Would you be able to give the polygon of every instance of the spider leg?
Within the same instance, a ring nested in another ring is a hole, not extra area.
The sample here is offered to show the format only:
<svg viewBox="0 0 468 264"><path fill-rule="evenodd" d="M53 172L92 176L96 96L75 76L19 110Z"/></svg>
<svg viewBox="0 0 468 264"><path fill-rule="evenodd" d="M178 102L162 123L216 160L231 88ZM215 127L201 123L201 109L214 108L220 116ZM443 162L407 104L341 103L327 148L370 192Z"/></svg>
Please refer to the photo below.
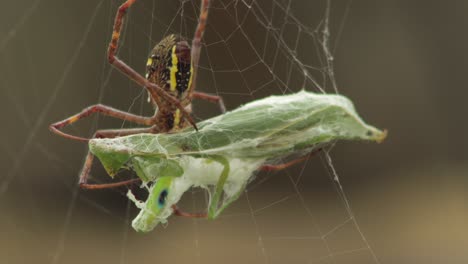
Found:
<svg viewBox="0 0 468 264"><path fill-rule="evenodd" d="M173 213L178 216L193 218L206 218L208 217L207 213L188 213L183 211L179 209L177 205L173 204L175 205L172 205Z"/></svg>
<svg viewBox="0 0 468 264"><path fill-rule="evenodd" d="M218 103L219 106L222 113L225 113L226 111L226 110L223 99L221 96L213 95L205 93L199 92L194 92L192 95L193 98L201 99L214 103Z"/></svg>
<svg viewBox="0 0 468 264"><path fill-rule="evenodd" d="M134 179L117 182L113 183L101 184L87 184L89 174L93 164L94 156L88 149L88 153L85 160L79 179L79 184L81 188L88 189L101 189L112 188L131 184L140 181L140 179ZM99 130L94 134L93 138L111 138L128 135L140 133L150 132L153 128L137 128L135 129L117 129L103 130Z"/></svg>
<svg viewBox="0 0 468 264"><path fill-rule="evenodd" d="M70 139L87 142L89 139L76 136L65 133L60 130L60 129L81 119L89 116L94 113L100 113L105 115L139 124L148 126L153 123L153 119L149 117L145 117L136 115L118 110L108 106L98 104L86 108L81 112L70 117L66 119L53 124L49 126L49 129L56 134Z"/></svg>
<svg viewBox="0 0 468 264"><path fill-rule="evenodd" d="M201 5L200 10L199 21L192 41L191 56L191 62L193 66L192 79L192 87L189 88L191 93L195 92L198 68L201 51L201 41L203 37L206 27L209 11L210 0L201 0Z"/></svg>
<svg viewBox="0 0 468 264"><path fill-rule="evenodd" d="M321 148L316 150L315 150L308 154L304 156L288 162L287 163L279 164L274 164L276 165L270 164L261 165L260 170L265 171L279 171L285 169L302 162L314 156L319 153L322 149Z"/></svg>
<svg viewBox="0 0 468 264"><path fill-rule="evenodd" d="M135 2L137 0L128 0L120 6L118 10L115 18L113 32L111 40L109 44L108 51L108 59L109 63L122 72L139 85L146 88L153 98L157 98L159 96L170 102L172 104L179 108L184 118L196 129L197 129L196 125L190 114L186 111L184 107L176 98L172 96L168 93L162 88L155 84L150 82L142 76L121 60L115 56L117 51L123 22L124 22L124 17L127 12L127 9L131 7Z"/></svg>

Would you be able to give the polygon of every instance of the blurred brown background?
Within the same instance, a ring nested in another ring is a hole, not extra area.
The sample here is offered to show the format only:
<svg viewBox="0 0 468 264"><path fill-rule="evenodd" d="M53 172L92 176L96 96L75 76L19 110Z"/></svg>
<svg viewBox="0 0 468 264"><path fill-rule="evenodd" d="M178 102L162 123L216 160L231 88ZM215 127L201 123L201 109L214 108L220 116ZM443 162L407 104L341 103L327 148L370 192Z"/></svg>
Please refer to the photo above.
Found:
<svg viewBox="0 0 468 264"><path fill-rule="evenodd" d="M0 145L2 175L0 201L0 247L1 263L333 263L467 263L468 229L468 156L466 90L468 5L465 1L333 1L330 18L331 48L334 54L335 74L339 92L351 98L362 117L370 123L390 131L389 137L383 144L339 143L330 154L353 213L348 212L324 156L281 173L261 174L246 194L215 221L171 218L167 228L160 226L153 232L145 235L134 233L129 224L138 211L126 199L125 190L83 191L76 188L77 177L86 151L86 145L64 139L50 133L46 126L99 102L136 113L151 114L141 89L107 65L105 54L113 17L120 0L91 1L25 0L4 2L0 17L0 86L2 127ZM304 82L296 68L288 74L287 68L293 53L280 48L276 60L272 60L278 42L264 37L265 26L258 23L262 9L274 28L283 26L282 39L292 48L298 34L301 38L295 50L299 60L313 67L323 67L323 54L307 33L313 32L324 15L325 1L256 1L249 11L243 1L214 1L207 33L198 89L223 95L229 109L256 98L299 90ZM164 34L178 32L191 39L198 1L164 1L140 0L131 11L120 56L137 70L143 73L147 52ZM102 118L92 118L72 126L68 131L82 135L91 135L96 128L121 127L123 122ZM195 102L195 116L200 119L218 114L216 106L203 102ZM183 203L184 209L201 209L200 193L187 193ZM329 92L333 92L330 81L321 79L321 72L311 70L312 76ZM294 14L308 30L297 34L297 24L291 20L284 22L285 14ZM270 65L278 79L258 90L271 77L261 65ZM98 181L108 181L101 168L96 165L92 175ZM261 60L253 54L246 39L264 56ZM317 91L310 82L306 82L305 89ZM260 60L259 66L240 72ZM299 181L297 191L291 181ZM245 35L235 28L239 25Z"/></svg>

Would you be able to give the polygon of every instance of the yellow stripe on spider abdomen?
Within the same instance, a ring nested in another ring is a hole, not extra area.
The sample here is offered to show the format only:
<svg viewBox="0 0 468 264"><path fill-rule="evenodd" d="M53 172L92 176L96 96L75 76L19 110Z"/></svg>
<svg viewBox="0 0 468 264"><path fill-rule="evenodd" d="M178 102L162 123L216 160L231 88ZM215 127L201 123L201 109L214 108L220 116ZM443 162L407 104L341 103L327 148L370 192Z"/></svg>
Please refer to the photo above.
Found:
<svg viewBox="0 0 468 264"><path fill-rule="evenodd" d="M177 55L176 50L177 45L174 45L172 49L171 56L171 64L172 64L170 68L170 91L175 91L177 86L177 75L176 77L178 70L178 59Z"/></svg>
<svg viewBox="0 0 468 264"><path fill-rule="evenodd" d="M190 89L191 89L192 85L193 68L193 65L190 65L190 75L187 88Z"/></svg>

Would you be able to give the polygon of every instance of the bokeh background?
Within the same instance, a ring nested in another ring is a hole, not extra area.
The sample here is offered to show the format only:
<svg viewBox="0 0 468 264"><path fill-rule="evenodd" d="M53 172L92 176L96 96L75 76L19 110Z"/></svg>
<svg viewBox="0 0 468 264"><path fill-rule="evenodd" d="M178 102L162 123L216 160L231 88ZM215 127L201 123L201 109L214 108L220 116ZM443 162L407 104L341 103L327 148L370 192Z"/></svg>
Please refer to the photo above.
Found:
<svg viewBox="0 0 468 264"><path fill-rule="evenodd" d="M2 126L0 141L1 189L0 200L0 253L3 263L316 263L467 263L468 229L468 157L466 89L468 5L467 1L333 1L330 16L331 49L334 55L335 77L340 93L350 97L365 120L390 132L387 140L382 144L338 143L330 153L352 213L348 211L324 155L281 173L261 174L243 197L225 212L225 216L213 221L171 218L167 228L159 227L149 235L136 234L129 226L137 211L125 196L126 188L98 191L83 191L76 188L77 177L86 151L86 145L64 139L50 133L47 126L92 104L100 102L137 113L150 114L143 91L107 65L105 54L114 12L121 1L108 0L92 1L23 0L4 3L0 12L0 118ZM271 94L296 91L302 88L303 79L289 79L290 91L274 85L254 92L256 83L266 75L261 69L245 74L227 74L221 68L243 68L252 57L241 36L234 34L227 40L238 22L226 15L238 7L239 18L246 10L242 0L223 8L212 8L206 40L213 65L203 56L199 90L223 95L228 108ZM131 12L120 56L142 73L148 50L167 32L179 32L188 37L192 35L197 1L140 1ZM294 13L313 32L324 15L325 1L304 1L292 0L288 14ZM123 122L102 118L92 118L72 126L68 131L89 136L98 127L121 127ZM306 36L297 49L299 58L309 65L320 66L321 51ZM195 102L195 116L200 119L218 114L216 106L203 102ZM201 209L201 192L186 195L183 206L189 209ZM242 25L256 46L255 19L247 17ZM98 182L107 181L105 173L96 165L93 175ZM269 54L275 52L274 45L258 49L266 52L264 64L271 64ZM333 92L329 80L317 79L327 92ZM281 21L283 12L266 14L274 21ZM287 41L292 30L286 25L283 39ZM271 1L256 1L268 11ZM299 197L290 180L298 180ZM215 44L220 38L225 40L220 47ZM307 82L306 89L318 91ZM256 210L253 218L249 206ZM290 2L279 1L283 7Z"/></svg>

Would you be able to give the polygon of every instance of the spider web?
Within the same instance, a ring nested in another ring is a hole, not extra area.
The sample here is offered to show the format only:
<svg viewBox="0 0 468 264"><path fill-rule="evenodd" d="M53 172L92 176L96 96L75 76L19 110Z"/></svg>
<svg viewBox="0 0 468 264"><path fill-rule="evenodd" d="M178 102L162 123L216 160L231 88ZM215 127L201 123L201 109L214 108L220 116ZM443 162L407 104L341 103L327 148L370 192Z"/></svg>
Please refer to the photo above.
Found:
<svg viewBox="0 0 468 264"><path fill-rule="evenodd" d="M41 56L40 49L47 44L42 41L36 46L30 43L39 37L33 34L16 35L51 4L37 0L18 8L24 11L19 18L7 20L18 22L7 26L0 44L3 68L7 69L7 63L16 59L23 61L23 71L5 71L0 79L4 95L14 108L15 117L5 116L5 120L20 120L19 124L13 123L7 128L19 132L21 140L1 143L7 173L0 178L2 199L1 208L6 214L1 224L12 229L6 233L12 236L24 235L10 245L12 263L28 259L18 248L34 244L32 255L43 263L82 263L82 256L89 256L88 262L151 263L155 262L238 263L380 263L357 222L330 156L331 147L315 158L293 168L278 173L260 173L241 198L233 204L217 219L212 221L192 219L170 218L168 228L160 227L146 235L135 234L130 224L137 211L121 189L93 192L78 190L75 177L80 168L84 149L82 144L66 142L48 134L47 125L93 103L104 103L129 111L148 115L150 110L143 91L107 64L105 54L114 14L119 2L102 0L85 7L77 3L69 9L85 17L73 28L65 28L74 33L70 40L56 39L66 48L56 50L56 56ZM350 4L338 5L330 1L307 1L213 0L203 45L197 90L223 96L228 110L244 103L273 94L287 94L304 89L317 92L338 93L339 89L334 72L333 49L339 42L339 35L345 23ZM142 73L149 49L165 35L175 32L191 40L198 16L199 2L191 0L175 1L141 0L132 8L126 21L119 57ZM73 126L70 130L73 134L87 135L102 127L131 127L121 121L95 118ZM186 194L180 206L190 211L203 211L206 197L204 192L196 189ZM195 117L200 120L220 113L216 105L197 100L194 104ZM108 182L100 166L94 166L93 175L97 182ZM47 58L56 67L38 69ZM28 91L17 92L21 87L31 87ZM48 95L44 100L35 100L42 94ZM84 97L83 104L73 100ZM52 144L62 144L67 146L55 148ZM44 24L58 22L45 19ZM76 69L81 67L87 69L77 73ZM23 54L19 59L11 54ZM95 56L93 61L84 59Z"/></svg>

